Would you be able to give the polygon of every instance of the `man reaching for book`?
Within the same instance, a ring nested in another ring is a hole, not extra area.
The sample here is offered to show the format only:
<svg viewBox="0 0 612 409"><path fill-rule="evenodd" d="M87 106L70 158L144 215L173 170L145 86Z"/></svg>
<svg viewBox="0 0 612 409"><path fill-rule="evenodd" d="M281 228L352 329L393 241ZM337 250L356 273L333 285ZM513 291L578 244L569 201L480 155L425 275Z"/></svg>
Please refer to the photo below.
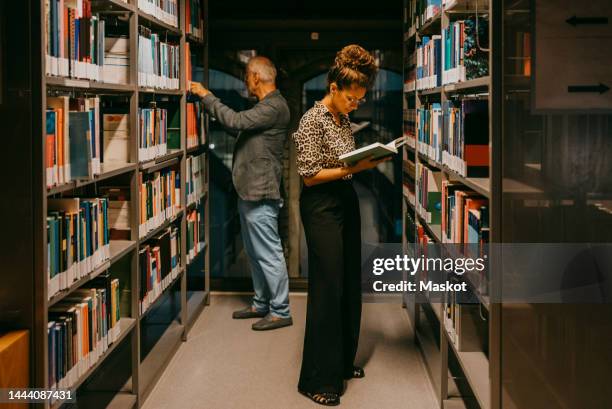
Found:
<svg viewBox="0 0 612 409"><path fill-rule="evenodd" d="M192 82L190 88L192 93L199 96L208 112L225 127L238 134L233 155L232 178L239 198L238 203L243 241L250 264L255 294L250 306L233 314L233 319L262 317L251 327L255 330L267 330L292 325L289 307L287 269L278 230L278 216L282 201L280 192L283 149L290 117L289 109L286 101L275 86L276 70L269 58L258 56L251 59L247 65L245 82L249 93L258 99L258 103L249 110L236 112L222 103L212 93L197 82Z"/></svg>

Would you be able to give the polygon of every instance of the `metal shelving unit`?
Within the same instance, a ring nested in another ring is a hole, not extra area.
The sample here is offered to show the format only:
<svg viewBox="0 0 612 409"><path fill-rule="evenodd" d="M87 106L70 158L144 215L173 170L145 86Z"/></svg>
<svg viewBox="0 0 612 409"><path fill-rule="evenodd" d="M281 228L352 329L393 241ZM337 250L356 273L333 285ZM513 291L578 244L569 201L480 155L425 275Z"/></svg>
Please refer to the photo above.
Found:
<svg viewBox="0 0 612 409"><path fill-rule="evenodd" d="M496 372L499 368L495 333L500 325L495 310L489 303L486 296L479 297L482 309L488 316L489 335L487 333L489 351L465 352L459 350L446 328L446 314L443 303L431 301L427 296L421 305L416 301L417 297L410 295L404 299L413 300L411 305L406 305L414 333L414 338L421 351L440 408L498 408L495 385L499 380ZM460 175L446 166L431 159L419 150L419 143L414 148L406 144L404 148L404 160L413 163L414 168L418 163L440 173L445 180L458 181L470 189L489 199L491 238L495 242L495 229L497 225L494 218L499 212L500 202L494 197L501 183L497 169L501 164L498 159L499 141L495 133L493 102L499 90L494 84L497 67L494 60L495 46L493 27L496 21L491 17L496 10L490 2L480 1L478 15L487 14L489 18L490 51L489 56L489 76L461 82L444 85L429 89L413 89L407 83L404 88L404 109L418 109L424 104L431 101L443 103L450 98L460 98L464 95L487 95L489 103L489 152L490 172L488 178L469 178ZM476 3L471 0L449 0L446 8L442 7L442 11L415 29L409 19L405 20L404 37L405 61L421 42L423 36L439 35L453 21L474 13ZM410 204L407 196L403 203L403 211L411 215L416 225L420 225L428 236L436 243L442 243L441 225L428 223L419 213L416 207ZM408 242L405 232L403 239L404 252L417 244ZM404 0L407 16L410 4L415 0ZM457 361L460 369L458 373L452 372L457 370L452 363ZM469 287L476 290L472 283L468 282ZM407 113L403 120L410 119ZM466 385L469 390L466 396Z"/></svg>
<svg viewBox="0 0 612 409"><path fill-rule="evenodd" d="M187 138L186 123L187 118L186 93L188 86L184 69L180 70L180 87L177 91L138 87L138 26L143 25L154 31L172 36L180 47L181 68L185 66L185 45L188 41L198 47L198 64L206 69L208 65L208 52L207 33L202 40L185 33L186 0L179 0L179 27L174 27L138 9L138 0L92 0L92 13L123 14L127 19L130 48L130 61L129 84L114 84L76 78L68 78L45 75L45 30L41 29L35 43L40 47L40 64L41 103L34 116L41 124L33 128L42 130L41 141L44 137L45 127L46 95L52 93L124 96L128 102L130 125L129 155L131 163L119 164L102 164L102 173L89 180L73 182L47 189L43 174L41 187L38 192L39 206L35 208L34 243L38 266L35 276L36 295L34 309L36 313L33 335L33 386L48 388L48 341L47 334L48 310L92 279L121 262L129 266L129 311L121 311L122 317L118 324L121 329L120 336L88 371L81 376L73 387L75 391L90 380L96 371L105 364L114 351L128 347L124 344L130 341L129 379L124 388L117 392L84 390L77 394L79 405L86 407L100 406L101 401L108 402L107 407L126 409L142 405L182 341L186 341L189 330L209 300L209 246L204 245L198 257L206 257L201 272L201 291L197 291L197 296L188 298L187 271L193 263L186 263L186 211L200 207L204 213L205 243L209 242L208 156L205 144L186 149ZM112 178L119 178L129 184L130 196L130 240L110 240L110 258L97 269L48 300L46 241L47 198L80 195L80 188L89 188ZM149 239L173 223L181 227L181 266L177 276L142 315L139 308L139 291L140 285L138 251ZM137 114L141 95L156 98L173 98L178 107L181 120L180 132L181 148L155 160L138 163L138 121ZM181 174L181 208L160 227L139 238L139 194L138 175L152 172L174 166ZM168 303L169 298L178 297L180 308L175 319L156 336L153 346L145 356L140 355L144 339L145 323ZM196 203L186 208L186 160L190 155L205 153L205 167L204 192ZM32 158L37 165L34 169L44 169L45 145L33 144ZM41 9L34 9L35 26L45 27L45 1L35 2ZM208 0L201 0L206 19L208 14ZM55 409L62 406L61 401L47 406Z"/></svg>

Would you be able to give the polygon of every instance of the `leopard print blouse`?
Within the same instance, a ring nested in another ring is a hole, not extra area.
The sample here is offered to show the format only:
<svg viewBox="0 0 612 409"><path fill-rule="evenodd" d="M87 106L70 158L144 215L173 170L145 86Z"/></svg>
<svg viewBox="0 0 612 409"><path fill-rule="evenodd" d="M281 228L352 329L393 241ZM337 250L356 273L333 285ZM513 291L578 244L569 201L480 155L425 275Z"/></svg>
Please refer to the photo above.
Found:
<svg viewBox="0 0 612 409"><path fill-rule="evenodd" d="M298 173L303 177L311 177L315 175L322 169L336 168L345 166L343 162L339 161L338 157L355 149L355 143L348 115L341 115L341 124L339 125L335 122L332 114L323 103L317 101L314 106L305 113L301 119L298 130L292 135L297 151L297 165ZM351 174L344 178L349 180Z"/></svg>

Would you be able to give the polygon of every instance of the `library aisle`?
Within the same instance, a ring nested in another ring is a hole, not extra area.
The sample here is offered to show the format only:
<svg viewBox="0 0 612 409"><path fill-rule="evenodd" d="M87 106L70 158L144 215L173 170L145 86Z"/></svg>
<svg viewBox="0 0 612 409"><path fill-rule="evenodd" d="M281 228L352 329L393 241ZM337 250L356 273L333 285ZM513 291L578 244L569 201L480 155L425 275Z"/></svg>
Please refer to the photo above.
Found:
<svg viewBox="0 0 612 409"><path fill-rule="evenodd" d="M144 405L144 409L201 408L301 409L315 407L312 402L298 393L296 386L300 367L305 318L306 295L292 294L290 299L295 325L280 330L257 333L250 329L253 320L232 320L231 312L248 300L243 295L212 295L211 304L200 316L189 335L188 341L181 346ZM364 303L361 336L357 362L365 366L366 378L349 381L347 389L351 391L343 396L341 406L352 409L380 408L391 409L427 409L437 407L420 353L410 336L408 316L399 304Z"/></svg>

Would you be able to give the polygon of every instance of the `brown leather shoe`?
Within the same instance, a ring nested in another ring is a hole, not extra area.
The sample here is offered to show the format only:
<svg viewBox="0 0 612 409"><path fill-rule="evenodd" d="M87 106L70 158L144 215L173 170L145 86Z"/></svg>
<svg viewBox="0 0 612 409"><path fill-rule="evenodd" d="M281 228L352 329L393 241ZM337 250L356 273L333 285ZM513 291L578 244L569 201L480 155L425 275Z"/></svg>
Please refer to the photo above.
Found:
<svg viewBox="0 0 612 409"><path fill-rule="evenodd" d="M267 312L262 312L258 311L252 307L250 306L242 310L234 311L232 315L233 319L239 319L260 318L264 317L269 313Z"/></svg>

